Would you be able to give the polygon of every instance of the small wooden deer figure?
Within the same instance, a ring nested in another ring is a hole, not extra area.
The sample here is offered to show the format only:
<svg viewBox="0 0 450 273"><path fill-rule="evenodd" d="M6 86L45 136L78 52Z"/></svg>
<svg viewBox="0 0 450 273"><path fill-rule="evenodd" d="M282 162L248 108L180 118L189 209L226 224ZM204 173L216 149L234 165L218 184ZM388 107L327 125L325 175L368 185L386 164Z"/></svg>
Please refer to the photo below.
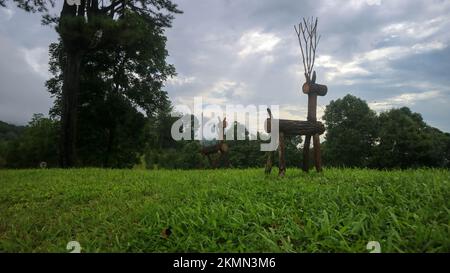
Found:
<svg viewBox="0 0 450 273"><path fill-rule="evenodd" d="M227 125L226 117L222 120L218 117L219 122L218 127L219 131L218 134L219 138L218 139L218 143L215 145L204 147L200 150L202 155L207 157L209 163L212 168L216 168L217 167L219 162L222 160L227 168L229 165L228 154L228 146L225 142L225 128L226 128L228 124ZM210 156L214 154L219 154L219 157L214 160Z"/></svg>

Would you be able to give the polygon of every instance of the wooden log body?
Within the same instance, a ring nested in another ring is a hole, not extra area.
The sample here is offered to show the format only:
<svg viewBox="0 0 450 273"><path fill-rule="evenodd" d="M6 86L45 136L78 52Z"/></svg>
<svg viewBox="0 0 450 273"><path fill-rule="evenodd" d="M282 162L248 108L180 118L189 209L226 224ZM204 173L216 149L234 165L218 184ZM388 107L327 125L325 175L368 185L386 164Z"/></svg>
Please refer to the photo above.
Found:
<svg viewBox="0 0 450 273"><path fill-rule="evenodd" d="M324 125L320 122L304 121L290 120L286 120L282 119L278 120L279 124L279 131L284 133L285 136L308 135L313 135L317 134L320 135L324 133L325 129ZM265 123L265 128L268 133L272 132L271 131L271 120L272 119L268 118Z"/></svg>
<svg viewBox="0 0 450 273"><path fill-rule="evenodd" d="M318 84L309 82L309 83L307 82L303 84L302 89L304 94L316 94L319 96L325 96L327 93L327 86L325 85Z"/></svg>

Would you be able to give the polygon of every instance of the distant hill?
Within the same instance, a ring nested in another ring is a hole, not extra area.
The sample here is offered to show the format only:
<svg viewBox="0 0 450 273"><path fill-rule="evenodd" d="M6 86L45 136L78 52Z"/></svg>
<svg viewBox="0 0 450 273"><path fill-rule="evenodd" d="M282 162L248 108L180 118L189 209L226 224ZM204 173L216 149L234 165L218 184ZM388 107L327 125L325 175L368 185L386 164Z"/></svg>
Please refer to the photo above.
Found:
<svg viewBox="0 0 450 273"><path fill-rule="evenodd" d="M23 131L25 127L26 126L18 126L6 123L7 122L0 121L0 141L6 141L13 140L19 137L19 136Z"/></svg>

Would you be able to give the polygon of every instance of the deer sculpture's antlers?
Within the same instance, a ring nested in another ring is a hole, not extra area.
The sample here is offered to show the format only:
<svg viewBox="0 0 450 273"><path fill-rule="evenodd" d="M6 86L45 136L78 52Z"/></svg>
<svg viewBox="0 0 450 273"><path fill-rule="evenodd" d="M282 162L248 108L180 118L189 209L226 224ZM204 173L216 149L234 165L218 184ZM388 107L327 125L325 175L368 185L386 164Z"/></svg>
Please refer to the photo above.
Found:
<svg viewBox="0 0 450 273"><path fill-rule="evenodd" d="M314 19L315 18L307 19L303 18L303 22L301 22L298 26L294 26L294 28L298 37L299 45L301 50L303 66L304 66L305 76L307 82L310 82L312 74L315 61L316 54L316 50L319 43L321 37L317 35L317 30L318 18Z"/></svg>

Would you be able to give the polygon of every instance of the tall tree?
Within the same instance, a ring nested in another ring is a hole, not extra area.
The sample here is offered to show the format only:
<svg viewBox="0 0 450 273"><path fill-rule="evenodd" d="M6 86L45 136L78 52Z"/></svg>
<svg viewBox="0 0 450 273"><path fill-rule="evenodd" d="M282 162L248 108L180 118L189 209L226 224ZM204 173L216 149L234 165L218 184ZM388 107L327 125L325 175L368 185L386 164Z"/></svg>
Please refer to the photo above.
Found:
<svg viewBox="0 0 450 273"><path fill-rule="evenodd" d="M110 45L127 39L131 36L137 35L141 28L135 29L127 23L123 24L121 20L133 15L142 19L139 23L151 26L159 33L163 33L164 28L170 27L173 19L173 14L182 12L169 0L112 0L108 1L90 0L80 0L80 5L71 5L65 0L59 17L44 16L44 23L57 23L56 29L60 37L65 60L61 73L62 84L60 105L61 109L60 163L61 167L70 167L76 165L77 116L77 110L80 91L81 72L83 68L83 59L87 54L101 50ZM49 6L54 6L54 0L12 0L18 6L30 11L47 11ZM154 69L152 75L163 74L161 78L152 78L157 82L167 76ZM0 5L5 6L6 0L0 0Z"/></svg>
<svg viewBox="0 0 450 273"><path fill-rule="evenodd" d="M375 112L369 108L366 102L352 95L346 95L344 98L332 101L326 106L325 113L323 117L327 129L326 138L326 148L324 152L324 158L328 165L333 165L354 167L363 167L369 165L369 157L376 139L377 127L377 117Z"/></svg>
<svg viewBox="0 0 450 273"><path fill-rule="evenodd" d="M145 20L137 14L129 13L118 20L115 27L120 31L102 34L104 40L115 41L106 44L96 50L86 52L81 62L83 69L80 73L80 90L77 102L78 129L79 133L76 139L79 152L79 163L85 165L97 165L107 167L123 167L132 165L139 153L146 146L143 138L145 123L143 112L152 119L165 117L160 114L170 111L170 104L166 92L162 91L163 85L166 78L175 74L175 68L165 62L168 54L165 46L166 42L163 31L160 27ZM47 82L48 90L56 97L55 105L51 111L53 115L62 116L64 107L63 70L68 59L64 49L64 43L55 43L50 46L50 70L54 77Z"/></svg>
<svg viewBox="0 0 450 273"><path fill-rule="evenodd" d="M106 45L120 41L136 34L140 30L131 28L129 24L121 24L121 19L132 15L136 15L143 19L141 23L153 26L163 32L162 28L171 26L172 14L180 12L169 0L126 1L122 0L112 1L105 5L103 1L94 0L88 1L82 0L80 6L71 6L65 1L59 20L58 30L63 46L66 59L65 65L63 70L61 126L61 155L60 164L64 167L73 166L76 162L76 150L75 146L77 133L77 109L80 86L81 66L83 55L92 50L96 51ZM122 66L117 69L125 69L125 62L121 62ZM161 10L167 10L167 14L162 13ZM120 85L116 83L116 88Z"/></svg>

